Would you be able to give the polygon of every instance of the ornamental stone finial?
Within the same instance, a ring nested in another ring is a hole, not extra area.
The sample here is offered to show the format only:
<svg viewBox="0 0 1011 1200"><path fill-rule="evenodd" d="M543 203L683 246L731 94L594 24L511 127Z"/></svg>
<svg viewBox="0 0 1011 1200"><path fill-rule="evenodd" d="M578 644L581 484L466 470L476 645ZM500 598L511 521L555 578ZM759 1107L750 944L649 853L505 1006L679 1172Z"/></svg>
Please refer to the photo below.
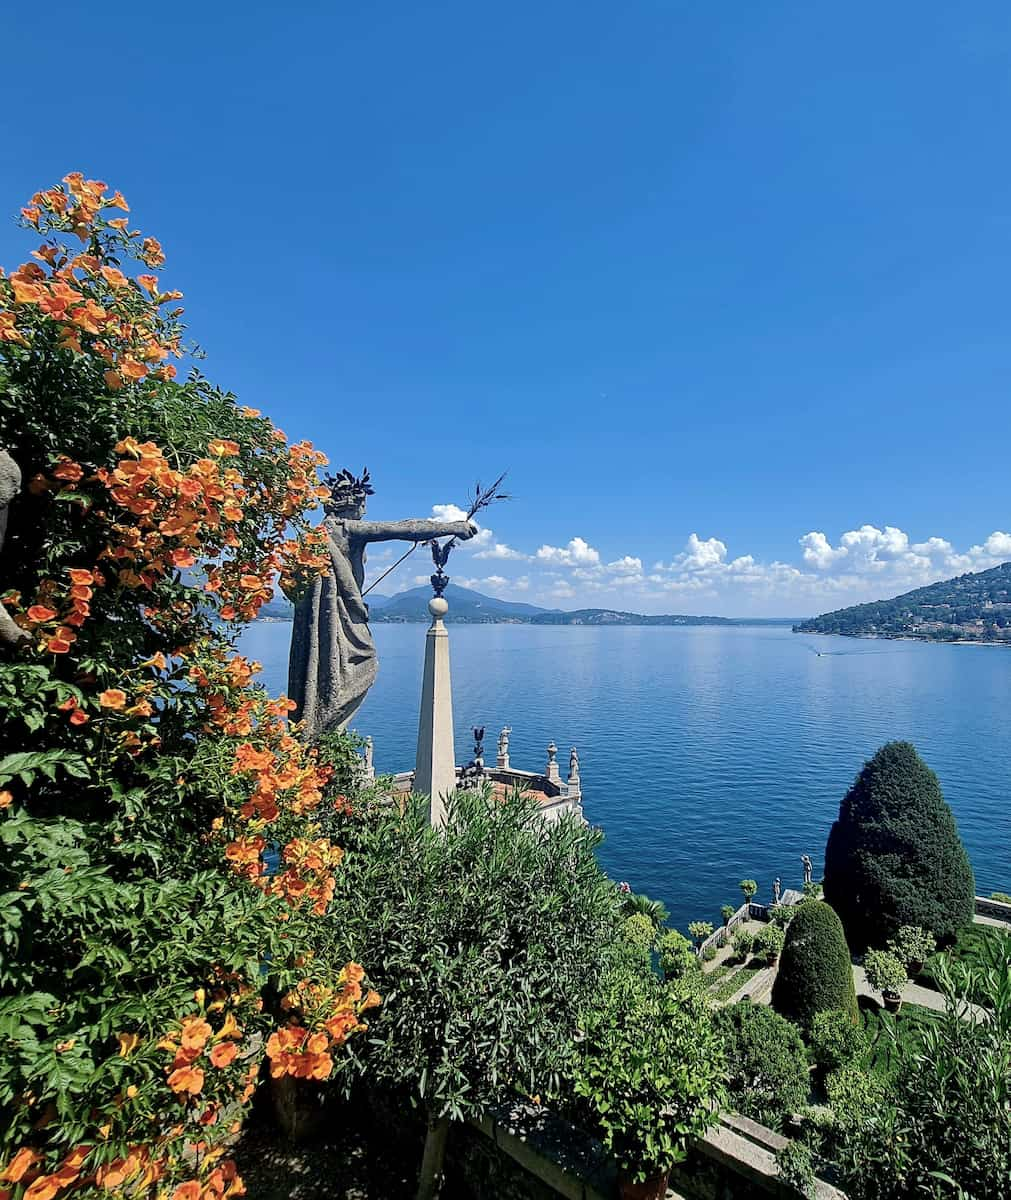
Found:
<svg viewBox="0 0 1011 1200"><path fill-rule="evenodd" d="M559 767L557 761L557 747L553 741L547 746L547 755L546 778L553 783L561 783Z"/></svg>

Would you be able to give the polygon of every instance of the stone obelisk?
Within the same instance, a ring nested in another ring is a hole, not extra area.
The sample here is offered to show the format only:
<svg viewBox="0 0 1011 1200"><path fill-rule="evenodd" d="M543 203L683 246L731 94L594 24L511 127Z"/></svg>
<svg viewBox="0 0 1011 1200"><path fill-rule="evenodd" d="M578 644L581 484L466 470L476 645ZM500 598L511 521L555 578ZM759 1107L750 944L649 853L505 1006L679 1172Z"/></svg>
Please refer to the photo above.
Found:
<svg viewBox="0 0 1011 1200"><path fill-rule="evenodd" d="M427 633L414 783L412 788L416 794L430 796L429 818L434 827L443 827L446 819L445 798L455 790L457 785L456 774L450 666L449 639L443 619L449 608L448 602L440 595L436 595L427 603L433 621Z"/></svg>

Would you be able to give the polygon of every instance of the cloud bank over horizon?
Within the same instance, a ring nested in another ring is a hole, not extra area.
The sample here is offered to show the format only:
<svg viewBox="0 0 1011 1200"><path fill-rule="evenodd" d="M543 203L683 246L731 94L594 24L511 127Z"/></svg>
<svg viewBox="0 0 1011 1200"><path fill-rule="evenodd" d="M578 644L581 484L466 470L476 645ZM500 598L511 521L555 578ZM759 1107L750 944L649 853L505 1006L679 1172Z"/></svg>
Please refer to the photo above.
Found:
<svg viewBox="0 0 1011 1200"><path fill-rule="evenodd" d="M477 537L460 544L449 568L455 583L489 594L559 608L610 607L653 614L675 612L737 616L806 616L872 600L884 599L943 579L996 566L1011 559L1011 534L997 529L977 543L960 550L940 535L917 541L897 526L863 524L832 539L824 530L811 530L798 537L795 561L763 560L751 554L732 555L724 539L691 532L680 550L647 566L636 547L610 559L587 538L576 534L563 546L545 544L526 552L499 541L491 528L481 527ZM442 520L459 520L466 515L457 505L433 505L432 514ZM427 581L428 576L411 574L399 580L392 576L390 592Z"/></svg>

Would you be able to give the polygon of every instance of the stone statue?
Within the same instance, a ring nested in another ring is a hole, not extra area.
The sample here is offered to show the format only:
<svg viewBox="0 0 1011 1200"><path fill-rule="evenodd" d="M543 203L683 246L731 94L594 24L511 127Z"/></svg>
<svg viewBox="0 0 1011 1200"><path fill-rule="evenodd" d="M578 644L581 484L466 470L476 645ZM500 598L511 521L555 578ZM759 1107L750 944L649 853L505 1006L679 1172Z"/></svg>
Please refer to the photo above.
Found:
<svg viewBox="0 0 1011 1200"><path fill-rule="evenodd" d="M392 540L426 542L438 537L473 538L478 528L469 521L445 522L427 519L372 523L363 519L368 495L373 493L367 470L359 479L346 470L326 481L332 488L323 523L330 562L330 572L315 580L296 604L289 661L288 694L297 706L291 717L302 722L301 738L310 742L326 730L345 727L361 705L377 674L376 652L368 623L368 609L362 595L367 547L369 543Z"/></svg>
<svg viewBox="0 0 1011 1200"><path fill-rule="evenodd" d="M365 740L363 762L364 779L371 781L375 779L374 756L374 748L372 736L368 736Z"/></svg>
<svg viewBox="0 0 1011 1200"><path fill-rule="evenodd" d="M811 858L807 854L803 854L801 857L804 873L804 883L809 885L812 881L812 874L813 866Z"/></svg>
<svg viewBox="0 0 1011 1200"><path fill-rule="evenodd" d="M779 904L781 895L781 880L779 876L774 880L773 887L773 904Z"/></svg>
<svg viewBox="0 0 1011 1200"><path fill-rule="evenodd" d="M18 494L21 486L21 472L15 460L5 450L0 450L0 549L2 549L6 535L9 505ZM0 643L15 646L31 640L28 634L18 626L0 602Z"/></svg>
<svg viewBox="0 0 1011 1200"><path fill-rule="evenodd" d="M511 727L504 727L499 734L497 749L497 759L496 766L500 769L508 769L510 765L509 750L509 737L511 733Z"/></svg>
<svg viewBox="0 0 1011 1200"><path fill-rule="evenodd" d="M568 782L571 786L578 787L580 782L580 769L578 753L576 747L572 747L570 751L569 764L569 773Z"/></svg>

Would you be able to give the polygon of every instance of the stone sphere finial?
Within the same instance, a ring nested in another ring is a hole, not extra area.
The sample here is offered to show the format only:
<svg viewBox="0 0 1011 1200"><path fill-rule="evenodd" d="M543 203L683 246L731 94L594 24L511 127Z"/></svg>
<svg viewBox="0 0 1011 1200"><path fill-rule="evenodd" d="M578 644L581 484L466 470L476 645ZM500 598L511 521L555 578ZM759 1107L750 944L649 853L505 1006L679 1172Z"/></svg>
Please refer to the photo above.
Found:
<svg viewBox="0 0 1011 1200"><path fill-rule="evenodd" d="M439 619L445 616L448 611L449 605L447 601L441 596L433 596L428 603L428 609L433 618Z"/></svg>

